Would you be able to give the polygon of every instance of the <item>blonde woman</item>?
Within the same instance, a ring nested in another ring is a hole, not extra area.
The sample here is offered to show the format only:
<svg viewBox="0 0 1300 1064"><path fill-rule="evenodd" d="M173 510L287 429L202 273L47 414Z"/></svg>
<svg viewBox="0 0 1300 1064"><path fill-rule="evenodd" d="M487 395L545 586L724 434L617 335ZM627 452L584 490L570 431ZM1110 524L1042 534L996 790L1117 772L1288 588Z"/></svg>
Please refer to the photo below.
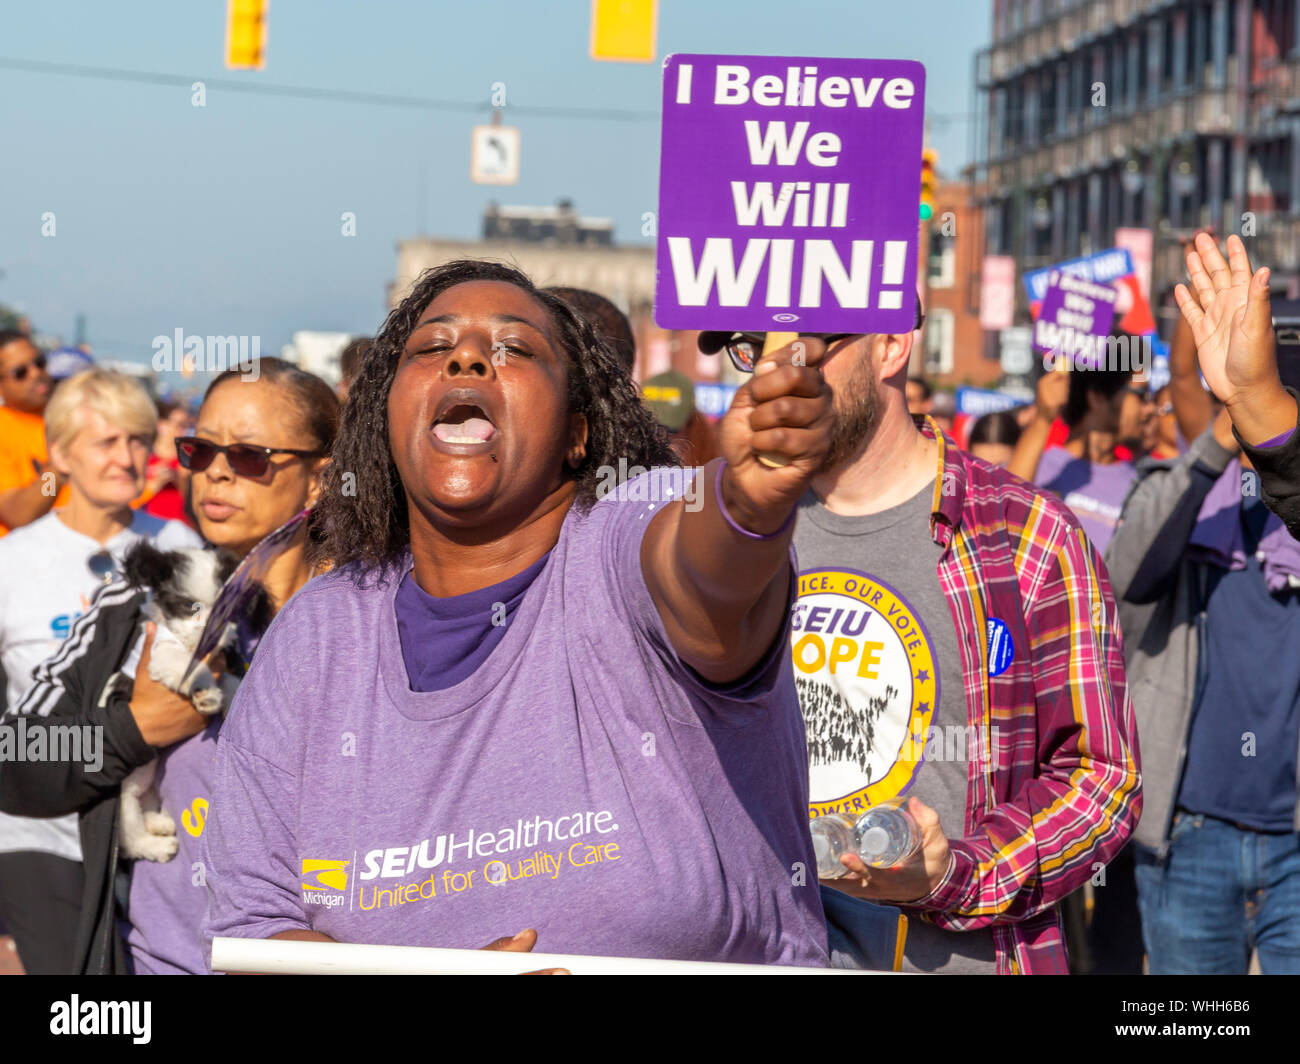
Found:
<svg viewBox="0 0 1300 1064"><path fill-rule="evenodd" d="M198 935L206 898L198 853L212 795L211 770L222 720L204 717L185 699L150 679L147 666L153 638L140 613L145 593L118 580L101 590L57 657L39 664L24 700L11 708L5 722L22 720L27 731L95 728L104 735L101 764L84 765L65 757L6 765L0 772L0 810L26 816L56 817L74 812L79 816L84 875L79 916L65 970L75 974L178 974L206 972ZM313 506L338 425L340 407L332 389L317 377L277 358L262 358L253 380L232 369L218 376L208 388L193 433L175 440L179 462L192 473L193 509L205 541L243 557L266 536ZM120 853L118 830L119 784L134 768L158 758L155 784L161 805L177 824L178 854L167 862L127 861ZM305 553L314 529L303 519L261 580L276 611L313 575ZM237 645L224 654L225 671L242 677L269 619L242 618Z"/></svg>
<svg viewBox="0 0 1300 1064"><path fill-rule="evenodd" d="M186 526L131 509L130 502L141 493L156 427L155 404L143 387L128 375L96 367L68 379L56 388L45 410L45 428L51 466L69 484L69 502L0 539L0 657L7 680L7 704L16 705L32 683L32 668L56 652L100 584L132 544L143 537L166 549L200 545L199 537ZM30 974L67 971L82 893L81 849L76 815L34 820L0 813L0 910L16 942L21 961ZM93 748L82 753L93 761Z"/></svg>

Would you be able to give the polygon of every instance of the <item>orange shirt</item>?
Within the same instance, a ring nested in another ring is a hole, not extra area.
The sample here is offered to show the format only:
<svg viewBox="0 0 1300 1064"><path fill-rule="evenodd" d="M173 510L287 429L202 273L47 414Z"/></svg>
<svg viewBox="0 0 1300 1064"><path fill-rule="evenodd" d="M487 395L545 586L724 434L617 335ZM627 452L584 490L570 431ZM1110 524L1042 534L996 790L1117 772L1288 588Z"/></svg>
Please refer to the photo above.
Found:
<svg viewBox="0 0 1300 1064"><path fill-rule="evenodd" d="M0 405L0 493L30 484L37 479L37 473L32 464L33 459L43 463L48 460L43 419L40 415L30 414ZM64 505L69 499L69 489L65 483L54 501L54 506ZM0 537L11 530L0 521Z"/></svg>

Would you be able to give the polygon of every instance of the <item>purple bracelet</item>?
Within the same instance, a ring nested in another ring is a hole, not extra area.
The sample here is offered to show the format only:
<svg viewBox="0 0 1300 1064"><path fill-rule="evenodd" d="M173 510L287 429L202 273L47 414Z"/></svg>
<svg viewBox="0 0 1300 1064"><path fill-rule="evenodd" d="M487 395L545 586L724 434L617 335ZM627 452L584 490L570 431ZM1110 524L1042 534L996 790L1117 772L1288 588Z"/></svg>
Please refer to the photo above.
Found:
<svg viewBox="0 0 1300 1064"><path fill-rule="evenodd" d="M777 539L787 532L795 520L797 512L797 507L791 511L790 515L780 528L769 534L758 534L741 527L729 514L724 503L721 486L722 475L728 464L725 459L720 463L715 480L715 494L720 512L729 526L738 533L747 538L760 541Z"/></svg>
<svg viewBox="0 0 1300 1064"><path fill-rule="evenodd" d="M1297 430L1293 428L1267 441L1253 446L1254 449L1265 449L1279 446L1287 442L1295 432Z"/></svg>

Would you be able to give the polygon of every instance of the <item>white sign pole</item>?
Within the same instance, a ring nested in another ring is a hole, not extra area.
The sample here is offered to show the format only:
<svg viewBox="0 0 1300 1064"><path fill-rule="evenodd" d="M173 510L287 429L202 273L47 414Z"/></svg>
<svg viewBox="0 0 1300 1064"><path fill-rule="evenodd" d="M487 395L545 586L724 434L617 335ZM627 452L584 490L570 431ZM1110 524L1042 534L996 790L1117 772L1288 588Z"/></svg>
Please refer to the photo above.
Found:
<svg viewBox="0 0 1300 1064"><path fill-rule="evenodd" d="M896 973L765 965L556 954L333 943L271 939L246 939L218 937L213 940L212 963L213 971L264 974L341 975L510 975L550 968L564 968L577 975L886 975Z"/></svg>

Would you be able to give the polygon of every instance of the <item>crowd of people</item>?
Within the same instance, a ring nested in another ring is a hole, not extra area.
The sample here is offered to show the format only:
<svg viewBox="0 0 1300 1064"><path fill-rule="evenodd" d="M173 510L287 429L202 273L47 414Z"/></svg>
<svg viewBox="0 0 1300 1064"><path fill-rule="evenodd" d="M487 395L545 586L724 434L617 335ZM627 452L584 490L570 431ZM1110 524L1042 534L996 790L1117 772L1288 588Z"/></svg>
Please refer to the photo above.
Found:
<svg viewBox="0 0 1300 1064"><path fill-rule="evenodd" d="M1032 405L982 418L958 441L928 384L907 374L920 330L900 335L807 334L753 363L763 335L702 332L699 347L753 371L716 425L694 407L691 380L672 371L635 383L636 346L627 318L595 292L542 288L506 265L459 260L426 272L372 338L348 345L338 389L277 358L215 376L196 410L156 401L136 379L92 364L53 380L50 361L22 331L0 332L0 659L5 675L0 757L0 920L30 974L208 973L215 936L850 967L892 967L892 950L871 939L882 908L908 915L901 970L932 973L1201 972L1300 972L1300 660L1284 650L1300 633L1300 459L1296 397L1277 374L1265 269L1253 273L1239 240L1192 247L1168 380L1105 366L1042 375ZM146 615L151 593L123 576L125 554L142 540L169 552L207 547L244 560L277 529L280 547L260 573L266 610L238 618L234 643L208 661L211 676L239 682L229 713L209 718L149 669L163 635ZM920 835L913 853L886 869L846 853L843 877L818 881L809 815L858 813L901 798ZM156 758L155 858L125 856L121 829L123 780ZM79 757L56 754L59 729L87 736Z"/></svg>

